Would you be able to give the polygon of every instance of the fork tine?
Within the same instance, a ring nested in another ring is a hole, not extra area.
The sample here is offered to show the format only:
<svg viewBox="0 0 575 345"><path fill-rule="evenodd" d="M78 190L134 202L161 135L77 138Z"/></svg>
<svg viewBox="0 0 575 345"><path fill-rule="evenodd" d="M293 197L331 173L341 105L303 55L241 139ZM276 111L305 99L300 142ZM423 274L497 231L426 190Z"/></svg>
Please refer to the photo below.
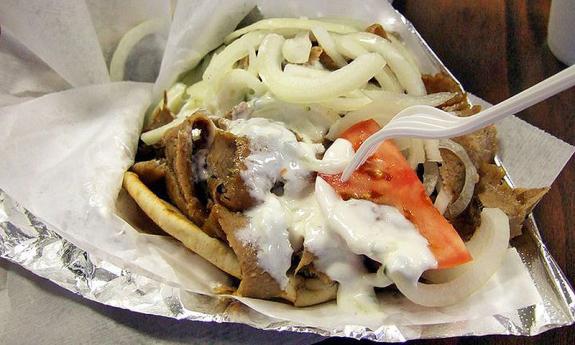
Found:
<svg viewBox="0 0 575 345"><path fill-rule="evenodd" d="M344 170L340 178L341 181L344 182L348 180L352 173L368 159L375 151L379 145L385 140L386 136L385 137L386 132L380 130L367 139L360 147L354 155L354 159L347 166ZM356 157L361 159L355 159Z"/></svg>
<svg viewBox="0 0 575 345"><path fill-rule="evenodd" d="M353 159L344 170L341 176L340 180L344 182L348 180L352 173L368 159L375 151L380 143L391 137L399 137L412 136L425 138L442 137L448 136L444 131L451 132L453 123L459 121L453 121L448 119L436 121L439 119L424 116L412 115L413 116L395 119L390 122L382 129L371 136L363 143L355 154Z"/></svg>
<svg viewBox="0 0 575 345"><path fill-rule="evenodd" d="M430 106L420 105L411 106L401 111L383 128L369 138L362 144L350 163L343 172L341 179L343 181L347 180L358 166L364 163L381 141L389 138L410 136L420 138L441 138L464 135L484 127L504 117L520 111L547 98L575 85L575 65L504 101L499 104L476 115L462 118Z"/></svg>

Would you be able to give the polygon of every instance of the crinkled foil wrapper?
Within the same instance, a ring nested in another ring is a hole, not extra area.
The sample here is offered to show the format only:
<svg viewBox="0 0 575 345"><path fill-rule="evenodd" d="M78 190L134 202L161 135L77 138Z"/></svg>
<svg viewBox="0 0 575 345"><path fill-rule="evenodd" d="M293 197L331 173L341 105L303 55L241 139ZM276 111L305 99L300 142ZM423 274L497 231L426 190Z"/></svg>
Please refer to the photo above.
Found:
<svg viewBox="0 0 575 345"><path fill-rule="evenodd" d="M386 325L374 330L356 326L351 326L340 329L326 329L293 325L289 322L268 317L229 299L192 293L120 268L112 263L101 260L63 239L53 227L36 217L0 190L0 256L20 265L36 274L88 299L105 304L138 312L188 320L212 322L236 322L267 330L309 332L325 336L340 336L386 342L399 342L417 338L437 338L468 335L503 334L524 335L535 335L550 329L575 323L575 293L542 241L539 231L532 216L528 219L522 235L512 240L512 245L517 249L528 269L543 300L541 304L520 309L512 313L493 316L487 319L475 320L471 322L399 327ZM421 38L421 45L428 53L439 69L450 73ZM417 31L406 21L412 32L418 36Z"/></svg>

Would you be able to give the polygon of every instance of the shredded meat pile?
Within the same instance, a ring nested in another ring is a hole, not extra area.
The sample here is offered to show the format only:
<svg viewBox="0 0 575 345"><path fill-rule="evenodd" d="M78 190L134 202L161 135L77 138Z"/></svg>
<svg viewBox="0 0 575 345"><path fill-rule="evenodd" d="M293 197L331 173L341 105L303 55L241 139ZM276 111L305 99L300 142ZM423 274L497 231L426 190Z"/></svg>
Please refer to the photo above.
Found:
<svg viewBox="0 0 575 345"><path fill-rule="evenodd" d="M237 136L226 130L228 120L223 118L210 119L208 115L199 111L179 125L167 131L161 142L152 147L140 146L140 156L155 152L154 159L137 162L131 168L147 186L163 184L165 197L205 233L228 244L236 254L242 271L242 279L236 292L244 296L267 299L280 297L289 300L276 281L258 265L257 248L238 239L237 235L249 222L241 212L257 205L241 175L246 169L244 162L250 153L249 139ZM503 180L504 172L493 163L498 147L495 126L490 126L476 132L452 139L464 148L480 175L480 179L469 207L457 217L450 219L464 238L469 237L478 224L482 207L496 207L501 209L509 216L512 235L519 233L524 220L548 189L512 189ZM434 75L424 75L422 79L428 93L451 92L457 95L438 107L444 110L453 112L461 116L469 116L479 112L480 108L469 104L467 95L449 75L442 73ZM440 167L440 176L443 184L456 200L464 185L465 167L456 155L447 150L440 150L443 161ZM299 251L293 255L295 272L290 273L292 279L296 276L311 278L334 285L326 275L313 268L313 254L306 251ZM164 101L144 130L155 129L172 121L174 117L167 107L167 100L164 94ZM321 63L327 69L334 70L339 67L319 46L313 45L307 64ZM388 34L378 23L365 30L388 40ZM249 61L246 57L238 62L236 67L246 69ZM228 115L232 118L239 116L233 109Z"/></svg>
<svg viewBox="0 0 575 345"><path fill-rule="evenodd" d="M512 237L519 235L524 221L527 216L547 191L549 188L527 189L518 188L513 189L504 181L505 171L494 164L494 158L498 150L497 132L494 126L489 126L469 134L451 139L463 147L479 173L480 179L476 186L474 196L467 210L451 221L464 238L468 238L479 224L479 216L482 208L499 208L505 212L509 218ZM456 93L455 97L440 106L443 110L455 112L460 116L470 116L480 111L479 106L470 106L466 94L453 79L443 72L432 76L426 74L422 77L428 93L447 91ZM463 187L465 175L465 169L462 163L454 154L447 150L441 150L443 161L439 171L443 184L452 194L455 200Z"/></svg>
<svg viewBox="0 0 575 345"><path fill-rule="evenodd" d="M138 162L132 166L131 170L140 176L141 180L148 186L164 181L167 197L187 217L211 237L217 238L228 244L237 255L243 277L236 292L243 296L266 299L286 296L276 281L257 264L257 248L241 241L236 237L237 233L247 225L247 220L241 212L256 205L256 201L251 195L241 176L245 169L244 160L250 154L249 141L246 137L239 137L224 129L227 123L221 119L213 121L204 113L198 112L179 125L167 131L160 144L156 145L160 158ZM155 127L163 121L153 119ZM155 116L162 117L165 112L160 111Z"/></svg>
<svg viewBox="0 0 575 345"><path fill-rule="evenodd" d="M220 204L233 211L242 211L254 206L256 202L250 193L242 178L241 173L245 169L244 160L250 154L249 143L248 139L244 137L239 137L227 131L219 130L216 132L214 140L207 154L208 188L212 200Z"/></svg>
<svg viewBox="0 0 575 345"><path fill-rule="evenodd" d="M210 146L213 139L213 134L215 127L211 121L203 114L198 114L188 118L180 125L169 130L164 136L163 141L165 149L165 154L167 166L166 177L166 186L167 192L170 198L182 212L196 224L202 227L208 216L208 211L202 191L201 186L196 182L197 178L192 159L195 153ZM201 130L201 135L195 142L193 139L193 130Z"/></svg>

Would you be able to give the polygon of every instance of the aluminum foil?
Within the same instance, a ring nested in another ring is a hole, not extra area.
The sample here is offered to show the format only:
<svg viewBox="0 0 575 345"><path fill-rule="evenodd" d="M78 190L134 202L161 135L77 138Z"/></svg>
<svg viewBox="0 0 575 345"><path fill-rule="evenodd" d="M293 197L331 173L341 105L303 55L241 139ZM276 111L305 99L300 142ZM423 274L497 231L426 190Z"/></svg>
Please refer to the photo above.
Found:
<svg viewBox="0 0 575 345"><path fill-rule="evenodd" d="M362 327L348 327L341 329L327 329L298 326L260 314L230 299L190 293L118 267L110 263L97 258L60 237L52 227L36 217L0 190L0 256L20 265L36 274L88 299L109 305L143 313L158 315L174 318L198 321L243 323L260 329L281 331L310 332L325 336L339 336L388 342L397 342L420 338L435 338L451 336L494 334L534 335L553 328L571 324L575 321L575 294L541 240L533 218L529 218L524 234L513 241L535 282L537 288L543 299L543 303L518 310L513 313L492 316L469 324L458 323L418 326L383 326L375 330L366 329Z"/></svg>
<svg viewBox="0 0 575 345"><path fill-rule="evenodd" d="M61 237L53 227L36 217L0 190L0 256L22 266L30 271L90 300L143 313L158 315L179 319L213 322L233 322L246 324L261 329L282 331L309 332L325 336L340 336L389 342L397 342L420 338L435 338L466 335L503 334L534 335L553 328L572 324L575 320L575 294L543 243L532 215L528 220L523 234L512 241L512 245L518 250L531 275L544 302L511 313L496 315L471 322L464 322L418 326L400 326L386 325L374 330L353 326L337 329L328 329L299 326L261 314L232 299L191 293L121 268L109 262L100 259L75 246ZM411 24L404 20L410 31L419 38L419 42L435 68L449 72L418 34Z"/></svg>

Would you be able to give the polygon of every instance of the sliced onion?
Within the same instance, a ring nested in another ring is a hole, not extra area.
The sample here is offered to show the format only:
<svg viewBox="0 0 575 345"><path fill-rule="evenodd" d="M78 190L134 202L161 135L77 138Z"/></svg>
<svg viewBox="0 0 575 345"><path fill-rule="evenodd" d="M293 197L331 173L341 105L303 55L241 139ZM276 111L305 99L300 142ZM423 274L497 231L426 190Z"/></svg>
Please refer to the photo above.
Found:
<svg viewBox="0 0 575 345"><path fill-rule="evenodd" d="M173 113L178 113L183 103L184 99L186 95L186 90L187 86L182 83L175 83L167 92L167 102L166 107ZM151 114L156 114L163 105L163 98L156 106L152 111Z"/></svg>
<svg viewBox="0 0 575 345"><path fill-rule="evenodd" d="M365 95L364 91L367 89L355 89L344 95L346 97L364 97Z"/></svg>
<svg viewBox="0 0 575 345"><path fill-rule="evenodd" d="M364 92L366 95L374 100L378 100L389 101L390 99L396 102L395 109L403 110L408 106L414 105L418 102L417 104L421 104L433 106L438 106L453 98L457 94L449 92L441 92L418 96L408 95L403 94L397 95L396 93L383 90L365 90Z"/></svg>
<svg viewBox="0 0 575 345"><path fill-rule="evenodd" d="M386 276L383 266L381 266L376 272L376 273L367 274L363 276L363 279L367 281L368 283L369 284L375 287L384 288L393 284L393 282L390 278Z"/></svg>
<svg viewBox="0 0 575 345"><path fill-rule="evenodd" d="M309 31L314 27L320 26L328 31L342 34L355 32L359 31L352 26L330 22L306 19L302 18L272 18L270 19L265 19L230 33L225 39L225 43L229 43L233 40L250 32L258 30L266 30L273 31L289 29L297 31L305 30Z"/></svg>
<svg viewBox="0 0 575 345"><path fill-rule="evenodd" d="M347 36L343 35L333 35L333 37L337 51L344 56L350 59L355 59L358 57L369 53L370 52L366 49L359 43L355 40Z"/></svg>
<svg viewBox="0 0 575 345"><path fill-rule="evenodd" d="M354 59L370 52L355 40L347 36L339 35L334 35L334 37L338 51L347 58ZM386 66L374 76L379 84L384 90L402 93L404 90L387 64Z"/></svg>
<svg viewBox="0 0 575 345"><path fill-rule="evenodd" d="M444 283L455 279L461 275L473 265L476 263L473 261L465 264L448 269L439 269L426 271L423 275L425 279L433 283ZM473 235L471 239L465 243L467 249L473 258L477 258L484 255L485 251L490 249L488 246L490 233L487 231L481 231L477 230Z"/></svg>
<svg viewBox="0 0 575 345"><path fill-rule="evenodd" d="M336 47L336 43L327 30L323 27L319 26L312 27L312 32L316 38L319 44L323 49L326 54L335 62L338 67L342 67L348 64L346 61L338 51Z"/></svg>
<svg viewBox="0 0 575 345"><path fill-rule="evenodd" d="M248 33L224 48L222 51L214 55L211 60L203 75L203 79L217 83L225 73L231 70L236 62L246 56L248 56L251 50L257 48L265 37L265 33L258 31Z"/></svg>
<svg viewBox="0 0 575 345"><path fill-rule="evenodd" d="M293 63L298 63L302 64L308 61L312 45L311 41L309 37L309 33L308 31L297 34L294 38L288 39L284 42L282 49L282 53L284 57L288 62Z"/></svg>
<svg viewBox="0 0 575 345"><path fill-rule="evenodd" d="M281 52L281 48L285 39L277 34L268 34L262 43L258 52L258 60L261 55L260 66L260 75L262 79L276 97L289 102L298 103L317 103L341 96L364 85L381 69L385 62L379 55L374 53L361 56L348 65L322 77L312 79L292 76L282 72L281 66L283 58Z"/></svg>
<svg viewBox="0 0 575 345"><path fill-rule="evenodd" d="M408 155L407 160L411 167L411 168L415 170L419 164L425 162L425 152L423 143L423 139L414 138L410 138L411 143L408 151Z"/></svg>
<svg viewBox="0 0 575 345"><path fill-rule="evenodd" d="M398 138L394 138L392 139L394 142L399 151L404 151L408 150L411 144L411 142L410 138L406 137L402 137Z"/></svg>
<svg viewBox="0 0 575 345"><path fill-rule="evenodd" d="M400 111L410 106L419 104L424 105L437 106L452 98L454 94L446 92L437 93L424 96L413 96L378 90L363 90L364 94L374 101L362 108L349 113L332 125L328 134L328 139L333 140L341 135L342 132L356 123L369 119L375 119L380 125L384 125Z"/></svg>
<svg viewBox="0 0 575 345"><path fill-rule="evenodd" d="M416 304L431 307L439 307L451 305L460 302L482 287L500 267L507 252L510 234L508 217L500 209L492 208L485 208L481 214L481 224L474 235L481 238L480 245L483 249L465 269L452 280L438 284L428 284L413 282L407 279L399 272L391 272L390 277L403 295Z"/></svg>
<svg viewBox="0 0 575 345"><path fill-rule="evenodd" d="M185 73L180 77L180 82L190 86L202 80L202 77L206 69L209 65L214 53L212 52L203 57L200 63L196 67Z"/></svg>
<svg viewBox="0 0 575 345"><path fill-rule="evenodd" d="M182 115L175 118L174 120L167 124L152 130L146 132L141 135L141 140L148 145L153 145L160 141L165 133L170 129L179 125L184 122L186 118L196 112L199 109L191 109L186 115Z"/></svg>
<svg viewBox="0 0 575 345"><path fill-rule="evenodd" d="M387 37L392 44L403 57L417 70L419 70L416 60L413 55L404 45L399 39L392 34L389 34Z"/></svg>
<svg viewBox="0 0 575 345"><path fill-rule="evenodd" d="M252 112L250 117L260 117L283 122L287 128L298 134L305 142L321 142L331 124L340 117L337 113L326 108L315 104L310 105L289 103L279 100L267 94L249 102Z"/></svg>
<svg viewBox="0 0 575 345"><path fill-rule="evenodd" d="M394 73L391 71L390 67L386 65L381 72L378 73L375 77L378 82L383 89L389 91L403 93L404 91L403 87L402 87Z"/></svg>
<svg viewBox="0 0 575 345"><path fill-rule="evenodd" d="M426 194L429 196L433 193L435 189L439 179L439 173L438 162L427 161L423 163L424 172L423 175L423 182Z"/></svg>
<svg viewBox="0 0 575 345"><path fill-rule="evenodd" d="M337 120L330 128L328 133L326 137L330 140L334 140L341 136L344 131L349 128L355 124L365 120L371 119L375 118L374 117L373 113L369 114L360 113L354 112L350 112L343 117Z"/></svg>
<svg viewBox="0 0 575 345"><path fill-rule="evenodd" d="M206 107L206 100L213 98L213 90L210 83L206 81L200 81L188 87L186 90L188 97L184 104L179 111L178 116L189 111L190 109L194 109L202 107Z"/></svg>
<svg viewBox="0 0 575 345"><path fill-rule="evenodd" d="M258 75L257 57L256 53L255 48L250 48L248 58L248 69L246 70L252 74L257 77Z"/></svg>
<svg viewBox="0 0 575 345"><path fill-rule="evenodd" d="M330 109L337 112L347 112L357 110L363 107L372 102L372 100L367 97L363 96L364 97L339 97L319 104Z"/></svg>
<svg viewBox="0 0 575 345"><path fill-rule="evenodd" d="M110 81L120 81L124 79L125 64L128 57L133 48L146 36L159 32L165 28L168 24L167 20L163 18L155 18L146 21L129 30L121 39L112 57L110 64Z"/></svg>
<svg viewBox="0 0 575 345"><path fill-rule="evenodd" d="M329 74L329 70L325 69L321 69L295 64L286 64L284 68L284 73L293 76L305 78L314 78L323 77Z"/></svg>
<svg viewBox="0 0 575 345"><path fill-rule="evenodd" d="M398 80L408 94L415 95L425 95L426 91L425 87L421 79L421 75L417 69L408 61L402 55L389 41L378 36L377 35L365 32L360 32L348 35L363 45L363 47L371 51L379 53L384 57L391 69L396 75Z"/></svg>
<svg viewBox="0 0 575 345"><path fill-rule="evenodd" d="M453 196L447 189L443 187L443 186L440 180L437 186L438 193L434 202L434 207L443 215L446 211L450 203L453 198Z"/></svg>
<svg viewBox="0 0 575 345"><path fill-rule="evenodd" d="M221 81L217 92L216 101L220 113L226 113L243 100L248 94L254 97L257 97L265 93L267 89L263 83L258 78L247 71L242 69L233 69L226 74Z"/></svg>
<svg viewBox="0 0 575 345"><path fill-rule="evenodd" d="M454 97L454 93L442 92L421 96L416 96L408 95L382 90L364 90L363 93L374 101L367 106L357 111L356 113L371 114L377 114L377 117L383 119L381 120L388 119L381 124L385 124L398 113L410 106L415 105L422 105L437 106Z"/></svg>
<svg viewBox="0 0 575 345"><path fill-rule="evenodd" d="M339 17L320 17L318 18L314 18L314 20L317 20L323 22L331 23L340 24L355 28L357 32L358 31L363 31L365 27L366 27L370 24L359 20L349 18Z"/></svg>
<svg viewBox="0 0 575 345"><path fill-rule="evenodd" d="M439 140L435 139L424 139L423 142L425 151L426 159L427 161L436 162L442 162L443 160L439 148Z"/></svg>
<svg viewBox="0 0 575 345"><path fill-rule="evenodd" d="M463 187L457 199L449 205L446 211L447 212L446 216L450 218L454 218L466 209L473 196L475 185L479 180L479 176L476 169L464 148L460 145L448 139L441 139L439 143L440 148L449 150L461 160L465 168L465 178Z"/></svg>
<svg viewBox="0 0 575 345"><path fill-rule="evenodd" d="M337 35L335 38L336 46L339 52L349 59L353 59L370 52L355 40L347 36ZM403 92L404 90L387 64L382 70L375 75L375 78L383 89L396 92Z"/></svg>

